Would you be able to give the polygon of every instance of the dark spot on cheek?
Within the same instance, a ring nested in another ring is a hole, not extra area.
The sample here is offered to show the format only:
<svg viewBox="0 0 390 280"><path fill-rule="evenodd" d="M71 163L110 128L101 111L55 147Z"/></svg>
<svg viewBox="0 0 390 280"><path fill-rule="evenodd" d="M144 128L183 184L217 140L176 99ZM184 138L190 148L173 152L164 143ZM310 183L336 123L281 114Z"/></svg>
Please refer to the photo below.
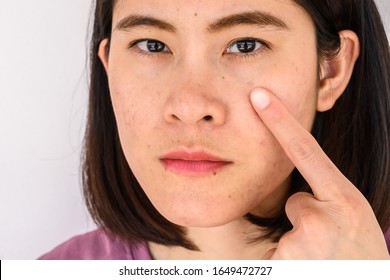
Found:
<svg viewBox="0 0 390 280"><path fill-rule="evenodd" d="M254 85L255 84L251 81L248 81L247 84L249 87L253 87Z"/></svg>
<svg viewBox="0 0 390 280"><path fill-rule="evenodd" d="M198 13L194 13L194 16L197 17L198 15Z"/></svg>
<svg viewBox="0 0 390 280"><path fill-rule="evenodd" d="M222 79L225 80L225 76L222 76Z"/></svg>
<svg viewBox="0 0 390 280"><path fill-rule="evenodd" d="M231 193L230 195L229 193L228 198L231 199L232 197Z"/></svg>

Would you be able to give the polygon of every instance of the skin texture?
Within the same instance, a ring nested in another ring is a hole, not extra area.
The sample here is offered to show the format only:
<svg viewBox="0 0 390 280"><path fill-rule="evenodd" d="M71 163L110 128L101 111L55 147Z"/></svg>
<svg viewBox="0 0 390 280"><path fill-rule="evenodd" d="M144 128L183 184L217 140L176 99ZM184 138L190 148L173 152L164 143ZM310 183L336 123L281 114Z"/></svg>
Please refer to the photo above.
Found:
<svg viewBox="0 0 390 280"><path fill-rule="evenodd" d="M298 139L306 142L317 110L329 110L346 87L359 51L357 36L348 31L341 33L343 47L337 57L320 65L316 50L315 29L310 16L293 1L259 0L221 1L195 1L121 0L114 9L112 37L108 48L107 40L102 41L99 54L108 74L111 96L118 126L121 143L127 160L134 174L156 209L171 222L187 227L189 236L200 248L201 252L193 252L180 248L169 248L155 244L149 244L154 257L162 259L219 258L308 258L341 257L332 255L321 256L317 246L313 245L309 254L297 251L305 236L298 233L282 240L282 248L269 242L253 245L248 245L247 240L254 232L253 227L242 218L248 212L266 216L279 209L288 189L291 172L300 162L286 146L289 140L297 140L287 125L292 123L302 137ZM189 152L208 152L230 163L215 171L206 173L182 174L167 168L160 160L167 154L177 150ZM240 24L210 32L210 24L221 18L254 10L270 14L282 20L288 27L282 28L268 25ZM128 15L151 16L168 23L175 31L145 24L130 28L115 28ZM267 42L248 55L240 54L232 41L248 37ZM294 225L302 225L300 200L313 201L314 197L304 198L297 195L288 202L287 211ZM272 101L264 111L255 104L261 99L250 95L254 88L266 89ZM150 52L143 43L136 40L153 39L164 43L167 48L158 53ZM311 228L322 227L321 233L326 232L326 222L334 221L329 217L320 225L309 223ZM330 168L322 170L326 178L332 177L337 170ZM376 230L373 239L379 239L375 252L380 251L382 240ZM322 241L328 235L315 235L313 243ZM310 206L310 210L322 217L322 209ZM372 223L376 222L367 204L367 215ZM280 128L280 123L285 123L286 132ZM337 200L338 196L330 193L330 198ZM304 169L309 174L318 171ZM356 195L363 204L364 198ZM296 247L290 245L297 241Z"/></svg>

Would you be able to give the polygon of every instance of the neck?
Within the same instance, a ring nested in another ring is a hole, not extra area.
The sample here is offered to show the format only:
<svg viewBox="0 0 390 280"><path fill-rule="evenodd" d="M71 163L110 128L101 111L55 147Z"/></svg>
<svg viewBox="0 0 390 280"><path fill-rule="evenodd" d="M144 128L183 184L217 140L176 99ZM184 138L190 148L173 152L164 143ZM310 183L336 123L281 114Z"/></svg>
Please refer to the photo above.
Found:
<svg viewBox="0 0 390 280"><path fill-rule="evenodd" d="M253 238L261 233L256 227L244 219L240 219L225 225L217 227L203 228L188 228L188 237L199 249L199 251L193 251L180 247L169 247L153 243L149 244L151 252L155 259L165 260L184 259L190 260L231 259L261 259L265 258L268 251L276 246L269 241L253 242Z"/></svg>

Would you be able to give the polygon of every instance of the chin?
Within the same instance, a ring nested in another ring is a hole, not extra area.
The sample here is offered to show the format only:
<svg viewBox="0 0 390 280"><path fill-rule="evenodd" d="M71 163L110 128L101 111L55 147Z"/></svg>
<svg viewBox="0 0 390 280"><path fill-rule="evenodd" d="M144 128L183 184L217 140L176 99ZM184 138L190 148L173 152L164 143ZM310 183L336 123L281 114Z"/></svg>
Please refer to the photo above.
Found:
<svg viewBox="0 0 390 280"><path fill-rule="evenodd" d="M166 219L175 224L180 226L187 227L200 227L204 228L217 227L230 223L235 220L242 218L247 212L240 209L242 211L231 211L236 208L231 206L230 211L226 211L229 207L222 208L219 206L225 204L215 203L213 204L219 209L213 209L208 206L202 207L198 205L198 207L184 207L178 210L169 209L168 211L159 211Z"/></svg>

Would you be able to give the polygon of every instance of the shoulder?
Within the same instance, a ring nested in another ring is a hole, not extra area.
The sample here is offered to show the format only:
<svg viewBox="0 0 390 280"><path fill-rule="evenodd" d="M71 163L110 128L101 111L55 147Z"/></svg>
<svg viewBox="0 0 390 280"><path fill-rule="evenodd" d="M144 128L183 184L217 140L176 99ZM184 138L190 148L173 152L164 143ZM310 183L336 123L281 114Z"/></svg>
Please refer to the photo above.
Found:
<svg viewBox="0 0 390 280"><path fill-rule="evenodd" d="M76 236L61 244L49 252L40 257L41 260L125 260L146 260L151 259L151 256L148 247L146 243L138 243L131 246L126 242L117 237L112 236L102 229L98 229L87 233Z"/></svg>

